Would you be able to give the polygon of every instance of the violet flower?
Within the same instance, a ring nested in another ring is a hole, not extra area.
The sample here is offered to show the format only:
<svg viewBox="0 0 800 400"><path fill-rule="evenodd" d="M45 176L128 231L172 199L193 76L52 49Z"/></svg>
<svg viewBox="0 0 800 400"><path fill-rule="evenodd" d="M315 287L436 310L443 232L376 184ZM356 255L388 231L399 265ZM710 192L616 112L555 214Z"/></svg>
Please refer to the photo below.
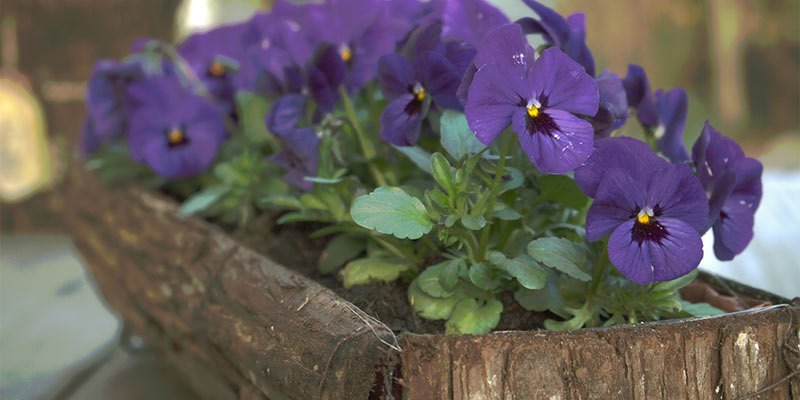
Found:
<svg viewBox="0 0 800 400"><path fill-rule="evenodd" d="M128 91L128 95L143 105L132 114L128 136L128 145L134 159L147 165L156 173L167 178L174 179L183 178L198 174L211 165L221 144L226 137L223 121L217 108L208 100L183 87L175 78L156 77L131 85Z"/></svg>
<svg viewBox="0 0 800 400"><path fill-rule="evenodd" d="M419 139L422 122L431 106L443 109L463 109L455 95L468 60L474 55L475 51L472 47L461 42L450 42L446 44L440 40L441 25L433 24L417 28L410 35L403 50L403 54L386 54L380 58L378 66L379 73L378 78L385 98L390 102L381 114L381 138L396 146L413 146Z"/></svg>
<svg viewBox="0 0 800 400"><path fill-rule="evenodd" d="M100 60L95 63L91 77L89 78L86 105L88 113L81 142L82 152L86 155L93 153L98 147L107 142L122 136L126 130L132 107L125 99L125 91L128 86L144 77L144 73L139 63L120 63L113 60Z"/></svg>
<svg viewBox="0 0 800 400"><path fill-rule="evenodd" d="M709 207L709 216L705 228L713 227L714 237L714 252L719 260L730 260L745 249L753 237L754 214L760 202L762 191L761 175L763 167L760 162L752 158L747 158L741 148L735 141L720 134L708 121L692 149L692 159L696 166L696 175L708 195Z"/></svg>
<svg viewBox="0 0 800 400"><path fill-rule="evenodd" d="M394 51L398 43L412 27L410 21L404 21L388 13L388 2L369 0L328 0L318 8L312 9L310 17L318 38L330 42L337 48L341 58L347 66L346 85L351 92L376 77L378 60L383 55Z"/></svg>
<svg viewBox="0 0 800 400"><path fill-rule="evenodd" d="M269 130L275 134L284 146L280 152L267 158L267 160L286 168L287 172L283 177L284 181L306 191L310 191L313 187L313 182L303 179L308 176L316 176L319 159L319 144L320 140L311 128L305 127L297 128L296 126L304 114L307 101L306 96L292 94L281 97L273 104L265 122Z"/></svg>
<svg viewBox="0 0 800 400"><path fill-rule="evenodd" d="M518 24L512 24L501 28L506 35L516 32L516 39L495 43L485 40L476 59L476 66L481 62L482 53L488 56L493 53L483 49L488 46L497 48L495 55L506 57L511 54L511 59L502 58L482 66L475 74L469 92L465 112L469 126L483 144L488 146L511 124L524 151L539 170L545 173L559 174L569 172L585 161L591 153L594 133L592 124L572 114L592 116L597 113L599 101L598 86L582 67L557 48L547 49L532 65L529 59L534 50L526 44L522 47L516 47L525 42ZM505 35L489 36L493 38L501 38Z"/></svg>
<svg viewBox="0 0 800 400"><path fill-rule="evenodd" d="M688 165L661 163L655 168L652 161L659 159L644 143L632 146L630 142L625 143L618 138L599 139L600 146L592 159L576 171L576 179L582 169L594 169L603 176L594 193L594 200L588 212L586 222L586 235L588 240L595 241L610 233L608 251L610 262L627 278L642 285L675 279L688 273L698 266L703 254L701 233L708 217L708 202L702 187ZM605 165L599 165L592 161L599 161ZM638 154L639 150L648 154Z"/></svg>
<svg viewBox="0 0 800 400"><path fill-rule="evenodd" d="M239 68L239 64L245 59L247 46L258 42L258 34L248 22L221 26L207 32L194 34L185 39L177 48L179 53L205 85L213 99L217 102L222 112L228 115L235 116L235 98L236 90L234 78Z"/></svg>
<svg viewBox="0 0 800 400"><path fill-rule="evenodd" d="M592 125L595 133L595 138L604 138L610 136L611 133L621 127L626 121L629 115L626 93L622 83L622 79L616 74L606 70L595 78L599 92L599 108L597 113L591 120Z"/></svg>
<svg viewBox="0 0 800 400"><path fill-rule="evenodd" d="M665 92L659 88L655 93L651 93L648 80L643 68L637 65L629 65L628 74L623 81L629 105L637 109L637 116L641 124L648 129L652 129L656 142L657 149L672 162L683 162L689 159L688 152L683 142L683 133L685 128L688 109L687 93L682 88L676 88Z"/></svg>
<svg viewBox="0 0 800 400"><path fill-rule="evenodd" d="M524 17L516 22L522 26L525 34L540 34L546 43L558 47L574 60L584 67L586 72L594 78L595 68L593 57L585 42L586 35L585 20L585 15L579 12L571 14L566 19L553 10L533 0L522 0L540 17L539 21L530 17Z"/></svg>

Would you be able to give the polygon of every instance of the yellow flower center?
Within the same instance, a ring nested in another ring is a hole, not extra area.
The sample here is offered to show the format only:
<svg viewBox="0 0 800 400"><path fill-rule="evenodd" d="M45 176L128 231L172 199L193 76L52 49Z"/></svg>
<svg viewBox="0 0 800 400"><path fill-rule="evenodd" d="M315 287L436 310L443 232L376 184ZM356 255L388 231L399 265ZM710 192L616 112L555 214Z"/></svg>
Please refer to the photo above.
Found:
<svg viewBox="0 0 800 400"><path fill-rule="evenodd" d="M168 132L167 137L167 139L169 143L173 144L177 144L181 143L184 139L184 134L181 128L173 128Z"/></svg>
<svg viewBox="0 0 800 400"><path fill-rule="evenodd" d="M641 209L637 216L637 221L641 224L645 224L645 225L650 223L650 219L654 214L652 209L648 208L644 209Z"/></svg>
<svg viewBox="0 0 800 400"><path fill-rule="evenodd" d="M343 61L348 62L352 59L352 52L351 48L347 45L341 45L339 48L339 52L340 56Z"/></svg>
<svg viewBox="0 0 800 400"><path fill-rule="evenodd" d="M413 92L417 101L422 101L424 100L426 95L423 87L419 85L416 85L413 90Z"/></svg>
<svg viewBox="0 0 800 400"><path fill-rule="evenodd" d="M225 66L221 63L217 61L213 62L209 65L209 72L212 76L216 77L220 77L224 75L226 71Z"/></svg>
<svg viewBox="0 0 800 400"><path fill-rule="evenodd" d="M535 100L530 100L527 106L527 112L529 116L529 117L534 118L538 117L540 113L541 104L539 102Z"/></svg>

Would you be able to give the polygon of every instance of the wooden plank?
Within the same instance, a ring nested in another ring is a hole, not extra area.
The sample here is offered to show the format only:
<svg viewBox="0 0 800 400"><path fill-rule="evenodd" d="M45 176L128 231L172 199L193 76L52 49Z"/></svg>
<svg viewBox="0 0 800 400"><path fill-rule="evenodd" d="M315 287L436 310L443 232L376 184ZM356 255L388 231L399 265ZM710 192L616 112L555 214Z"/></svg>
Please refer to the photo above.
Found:
<svg viewBox="0 0 800 400"><path fill-rule="evenodd" d="M789 371L783 359L783 343L797 334L800 323L800 309L786 306L760 311L739 313L710 318L564 332L545 331L525 332L502 332L473 336L405 335L400 339L404 350L401 355L407 399L541 399L672 398L679 399L734 398L755 392L786 376ZM790 387L788 381L769 392L756 397L761 399L790 398Z"/></svg>

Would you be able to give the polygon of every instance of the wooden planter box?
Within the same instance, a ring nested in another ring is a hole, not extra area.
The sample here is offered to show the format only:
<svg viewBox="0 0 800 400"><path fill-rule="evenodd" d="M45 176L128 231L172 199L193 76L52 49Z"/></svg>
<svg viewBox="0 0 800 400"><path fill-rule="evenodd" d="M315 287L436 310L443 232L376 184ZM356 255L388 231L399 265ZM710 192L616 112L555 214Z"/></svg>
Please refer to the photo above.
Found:
<svg viewBox="0 0 800 400"><path fill-rule="evenodd" d="M108 189L79 167L73 169L62 190L65 197L62 219L86 260L105 299L132 330L165 355L200 396L211 399L483 399L738 398L781 382L756 398L771 399L800 398L800 379L786 377L800 367L800 307L782 306L709 318L565 332L542 331L502 332L473 336L399 335L400 353L381 342L393 343L392 332L364 322L348 302L317 283L236 242L223 231L199 219L178 217L176 202L136 188Z"/></svg>

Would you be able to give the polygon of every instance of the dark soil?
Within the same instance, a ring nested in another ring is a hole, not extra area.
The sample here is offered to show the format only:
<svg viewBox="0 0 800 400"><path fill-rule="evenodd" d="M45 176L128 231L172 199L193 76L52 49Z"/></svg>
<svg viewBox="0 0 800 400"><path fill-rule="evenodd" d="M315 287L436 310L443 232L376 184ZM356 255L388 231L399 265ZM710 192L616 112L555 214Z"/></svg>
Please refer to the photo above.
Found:
<svg viewBox="0 0 800 400"><path fill-rule="evenodd" d="M274 261L298 272L316 281L384 323L395 332L409 332L425 334L444 333L444 320L427 320L416 315L407 300L408 283L400 281L370 285L357 286L346 290L337 275L321 275L317 268L317 261L327 239L308 239L309 234L319 227L312 224L297 223L293 224L277 225L275 215L263 214L246 226L233 232L235 238L249 247L266 255ZM543 328L543 320L555 317L548 313L533 313L522 308L507 292L500 297L505 307L496 330L531 330Z"/></svg>

